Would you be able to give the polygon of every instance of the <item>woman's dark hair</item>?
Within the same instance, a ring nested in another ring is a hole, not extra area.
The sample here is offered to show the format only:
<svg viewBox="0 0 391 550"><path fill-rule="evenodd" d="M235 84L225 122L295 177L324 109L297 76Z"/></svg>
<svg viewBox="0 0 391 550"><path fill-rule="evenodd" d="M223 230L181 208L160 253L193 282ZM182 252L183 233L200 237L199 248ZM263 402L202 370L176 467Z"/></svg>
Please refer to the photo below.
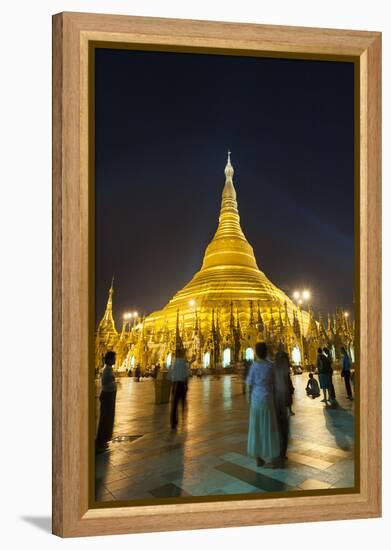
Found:
<svg viewBox="0 0 391 550"><path fill-rule="evenodd" d="M114 351L108 351L105 355L105 362L112 360L116 361L115 360L116 355Z"/></svg>
<svg viewBox="0 0 391 550"><path fill-rule="evenodd" d="M346 347L341 347L341 349L342 353L346 354L347 352L345 348Z"/></svg>
<svg viewBox="0 0 391 550"><path fill-rule="evenodd" d="M322 348L319 347L318 349L318 353L322 354L323 353Z"/></svg>
<svg viewBox="0 0 391 550"><path fill-rule="evenodd" d="M312 372L309 373L309 378L311 378L311 380L314 376Z"/></svg>
<svg viewBox="0 0 391 550"><path fill-rule="evenodd" d="M264 359L267 357L267 346L265 342L258 342L255 347L256 353L256 354L259 358Z"/></svg>

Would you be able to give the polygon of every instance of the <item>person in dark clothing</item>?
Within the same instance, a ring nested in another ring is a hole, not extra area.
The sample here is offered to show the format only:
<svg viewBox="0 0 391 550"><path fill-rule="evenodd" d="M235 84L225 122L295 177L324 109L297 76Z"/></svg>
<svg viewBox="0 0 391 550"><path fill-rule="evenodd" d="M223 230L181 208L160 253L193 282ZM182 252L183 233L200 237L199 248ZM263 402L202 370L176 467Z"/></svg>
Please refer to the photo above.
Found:
<svg viewBox="0 0 391 550"><path fill-rule="evenodd" d="M319 385L312 372L310 374L309 372L309 377L306 388L306 394L314 399L320 396L320 390Z"/></svg>
<svg viewBox="0 0 391 550"><path fill-rule="evenodd" d="M108 351L105 356L105 365L102 374L101 385L102 383L102 388L100 396L100 415L95 445L95 451L97 454L105 451L108 447L108 443L112 438L115 413L116 391L116 385L115 376L112 368L115 363L116 356L114 351Z"/></svg>
<svg viewBox="0 0 391 550"><path fill-rule="evenodd" d="M290 410L292 403L292 395L294 390L290 376L290 366L289 357L281 344L276 355L273 368L274 380L274 392L275 406L280 438L280 458L284 460L287 458L287 453L289 434L289 422Z"/></svg>
<svg viewBox="0 0 391 550"><path fill-rule="evenodd" d="M320 387L323 392L323 397L322 401L327 405L327 401L330 401L330 396L331 395L327 396L327 390L329 393L330 384L329 365L323 352L322 348L318 348L317 363L318 374Z"/></svg>
<svg viewBox="0 0 391 550"><path fill-rule="evenodd" d="M135 371L135 377L137 382L140 382L141 370L140 365L137 365Z"/></svg>
<svg viewBox="0 0 391 550"><path fill-rule="evenodd" d="M246 382L251 364L251 361L250 361L246 359L244 361L242 373L242 393L245 394L246 392L247 386Z"/></svg>
<svg viewBox="0 0 391 550"><path fill-rule="evenodd" d="M351 364L350 359L345 348L341 346L341 352L343 356L342 359L342 366L341 375L344 379L345 385L346 390L348 399L353 400L351 386L350 384L351 372L350 373L351 368Z"/></svg>
<svg viewBox="0 0 391 550"><path fill-rule="evenodd" d="M332 358L330 350L326 347L324 347L323 350L329 371L329 395L330 401L334 401L335 403L336 398L335 387L334 389L333 381L333 377Z"/></svg>
<svg viewBox="0 0 391 550"><path fill-rule="evenodd" d="M158 364L156 364L154 369L153 376L156 380L157 379L160 369L160 365Z"/></svg>
<svg viewBox="0 0 391 550"><path fill-rule="evenodd" d="M172 387L171 398L172 402L171 409L171 429L176 429L178 422L178 410L179 402L182 401L182 413L185 411L187 388L189 373L185 358L185 353L183 349L176 350L175 362L169 371L168 377L172 383Z"/></svg>

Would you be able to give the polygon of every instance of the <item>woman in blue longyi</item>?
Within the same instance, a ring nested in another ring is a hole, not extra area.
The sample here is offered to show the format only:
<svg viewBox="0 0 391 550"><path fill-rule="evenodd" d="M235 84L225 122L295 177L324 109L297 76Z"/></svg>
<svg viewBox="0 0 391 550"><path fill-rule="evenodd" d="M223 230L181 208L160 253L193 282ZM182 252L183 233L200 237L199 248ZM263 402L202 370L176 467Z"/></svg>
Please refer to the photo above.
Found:
<svg viewBox="0 0 391 550"><path fill-rule="evenodd" d="M247 383L251 388L251 394L248 437L248 454L256 458L257 466L272 467L277 467L279 463L280 447L280 441L274 401L274 383L273 364L266 359L267 355L267 345L263 342L256 344L256 359L252 364L247 379Z"/></svg>

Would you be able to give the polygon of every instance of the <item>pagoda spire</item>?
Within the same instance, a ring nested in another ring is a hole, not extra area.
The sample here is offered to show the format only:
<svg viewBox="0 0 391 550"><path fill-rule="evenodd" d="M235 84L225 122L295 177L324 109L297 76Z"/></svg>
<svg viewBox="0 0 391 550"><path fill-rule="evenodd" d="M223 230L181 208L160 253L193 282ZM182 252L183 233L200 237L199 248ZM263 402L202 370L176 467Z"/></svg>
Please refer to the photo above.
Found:
<svg viewBox="0 0 391 550"><path fill-rule="evenodd" d="M253 301L251 300L249 301L250 305L250 315L249 326L252 327L254 326L253 306Z"/></svg>
<svg viewBox="0 0 391 550"><path fill-rule="evenodd" d="M287 301L285 299L284 303L285 319L285 326L288 331L290 324L290 323L288 311Z"/></svg>
<svg viewBox="0 0 391 550"><path fill-rule="evenodd" d="M183 344L182 339L180 335L179 320L179 309L177 309L176 318L176 322L175 341L175 353L179 352L177 351L183 349Z"/></svg>
<svg viewBox="0 0 391 550"><path fill-rule="evenodd" d="M230 322L229 324L231 331L234 327L234 323L233 306L233 302L231 299L230 306Z"/></svg>
<svg viewBox="0 0 391 550"><path fill-rule="evenodd" d="M224 170L225 178L225 184L223 189L219 221L219 225L216 233L214 239L225 238L236 238L246 241L246 239L240 225L240 216L239 216L236 191L233 182L234 169L231 163L231 153L229 150L228 153L227 162Z"/></svg>
<svg viewBox="0 0 391 550"><path fill-rule="evenodd" d="M114 289L113 285L114 281L114 275L112 279L105 311L103 316L99 324L98 330L100 331L117 333L113 316L113 297Z"/></svg>
<svg viewBox="0 0 391 550"><path fill-rule="evenodd" d="M263 336L265 328L262 316L260 311L259 300L257 303L257 327L260 333L261 332Z"/></svg>

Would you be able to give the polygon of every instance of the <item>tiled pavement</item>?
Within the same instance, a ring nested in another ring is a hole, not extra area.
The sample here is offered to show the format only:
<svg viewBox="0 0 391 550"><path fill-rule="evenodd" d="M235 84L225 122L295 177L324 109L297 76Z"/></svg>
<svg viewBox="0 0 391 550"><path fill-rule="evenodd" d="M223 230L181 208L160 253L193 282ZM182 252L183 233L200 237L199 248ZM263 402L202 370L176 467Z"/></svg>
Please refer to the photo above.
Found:
<svg viewBox="0 0 391 550"><path fill-rule="evenodd" d="M194 378L189 381L188 407L184 418L180 420L177 432L169 430L169 406L154 404L154 383L150 378L136 383L133 378L119 378L114 436L133 436L132 441L112 442L107 452L96 457L96 501L150 499L183 496L199 496L273 492L309 489L346 488L354 485L353 441L354 421L354 404L346 398L340 376L333 376L339 405L335 408L325 408L319 399L311 400L305 394L306 375L292 377L295 391L293 408L296 414L291 419L291 437L285 469L268 469L257 467L254 460L246 455L248 412L247 397L242 394L242 381L234 375L225 375L217 379L208 376L201 380Z"/></svg>

